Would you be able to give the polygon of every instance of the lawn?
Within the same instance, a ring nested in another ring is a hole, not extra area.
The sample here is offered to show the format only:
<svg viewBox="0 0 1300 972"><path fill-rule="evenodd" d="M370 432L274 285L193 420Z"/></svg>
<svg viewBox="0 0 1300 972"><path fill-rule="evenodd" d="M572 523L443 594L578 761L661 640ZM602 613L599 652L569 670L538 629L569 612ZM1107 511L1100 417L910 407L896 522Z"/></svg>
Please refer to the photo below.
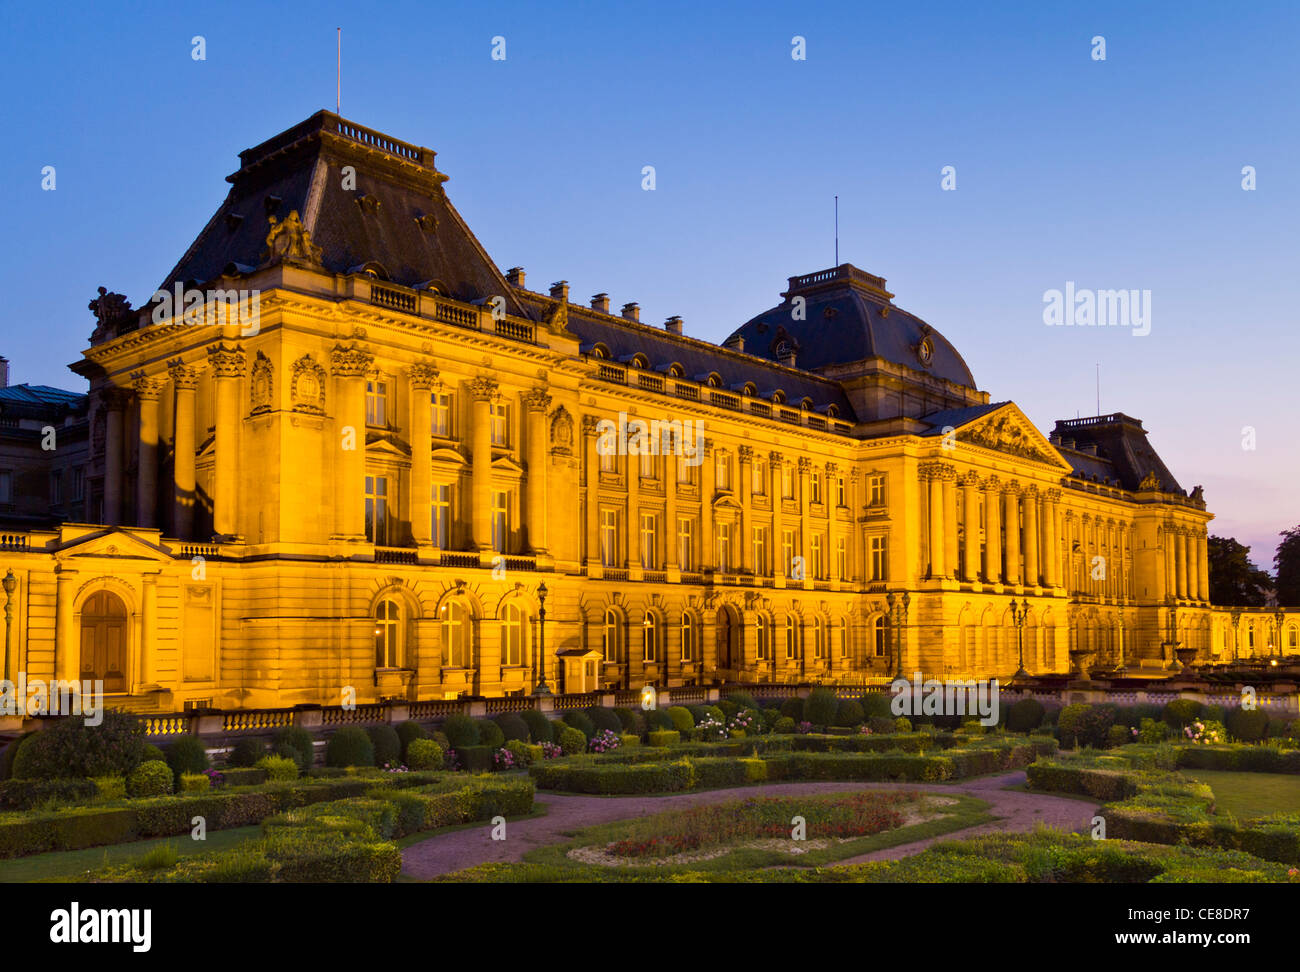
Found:
<svg viewBox="0 0 1300 972"><path fill-rule="evenodd" d="M74 880L90 871L113 865L135 861L154 848L171 843L181 857L201 852L229 850L248 840L257 838L262 831L258 825L209 832L206 840L198 841L185 836L168 837L69 851L54 851L0 862L0 883L22 883L47 880Z"/></svg>
<svg viewBox="0 0 1300 972"><path fill-rule="evenodd" d="M1209 785L1214 792L1217 811L1228 811L1241 820L1278 813L1293 813L1300 809L1300 775L1201 770L1182 770L1184 776Z"/></svg>

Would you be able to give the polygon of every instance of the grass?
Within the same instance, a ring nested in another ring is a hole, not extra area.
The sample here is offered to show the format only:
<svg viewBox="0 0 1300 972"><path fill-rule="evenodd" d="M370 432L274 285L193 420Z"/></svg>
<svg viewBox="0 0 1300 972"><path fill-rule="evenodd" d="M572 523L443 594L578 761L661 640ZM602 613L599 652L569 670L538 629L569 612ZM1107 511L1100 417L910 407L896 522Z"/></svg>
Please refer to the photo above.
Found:
<svg viewBox="0 0 1300 972"><path fill-rule="evenodd" d="M57 851L6 860L0 868L0 883L15 883L76 879L90 871L113 865L136 862L146 858L159 860L172 854L182 857L204 852L229 850L260 836L260 826L251 826L209 832L206 840L200 841L175 836L71 851Z"/></svg>
<svg viewBox="0 0 1300 972"><path fill-rule="evenodd" d="M1226 811L1241 820L1279 813L1294 813L1300 806L1300 777L1287 774L1201 770L1182 770L1183 775L1198 782L1208 784L1214 792L1216 810L1221 813Z"/></svg>

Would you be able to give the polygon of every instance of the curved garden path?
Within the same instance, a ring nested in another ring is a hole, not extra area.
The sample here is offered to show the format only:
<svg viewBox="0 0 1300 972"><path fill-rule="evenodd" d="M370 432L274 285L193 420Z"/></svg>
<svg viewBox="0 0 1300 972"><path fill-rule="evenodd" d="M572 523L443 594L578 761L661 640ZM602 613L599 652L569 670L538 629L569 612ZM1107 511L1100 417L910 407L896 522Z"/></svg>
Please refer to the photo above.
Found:
<svg viewBox="0 0 1300 972"><path fill-rule="evenodd" d="M986 801L996 820L959 831L839 861L837 865L906 857L921 851L935 841L968 837L991 832L1028 832L1040 823L1066 831L1086 830L1096 810L1094 804L1076 799L1004 789L1026 781L1022 770L950 784L919 784L820 782L772 784L658 796L599 797L538 792L535 802L546 810L546 815L508 822L507 840L493 841L488 823L439 835L409 846L403 852L403 874L419 879L426 879L480 864L519 861L531 849L568 840L567 834L593 825L645 816L655 813L754 796L780 796L850 792L859 789L914 790L944 794L960 793Z"/></svg>

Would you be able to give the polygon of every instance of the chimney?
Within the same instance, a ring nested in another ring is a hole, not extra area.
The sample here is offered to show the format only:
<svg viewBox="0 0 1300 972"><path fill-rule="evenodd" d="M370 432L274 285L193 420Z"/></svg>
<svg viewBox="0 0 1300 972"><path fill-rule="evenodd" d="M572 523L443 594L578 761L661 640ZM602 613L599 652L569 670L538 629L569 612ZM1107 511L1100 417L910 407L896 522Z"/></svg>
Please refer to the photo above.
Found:
<svg viewBox="0 0 1300 972"><path fill-rule="evenodd" d="M727 348L741 352L744 352L744 338L739 334L735 334L726 340L723 346Z"/></svg>
<svg viewBox="0 0 1300 972"><path fill-rule="evenodd" d="M563 301L567 304L569 293L568 281L559 281L552 284L549 292L551 297Z"/></svg>
<svg viewBox="0 0 1300 972"><path fill-rule="evenodd" d="M794 349L788 345L786 345L778 349L778 362L784 366L792 368L796 367L796 354Z"/></svg>
<svg viewBox="0 0 1300 972"><path fill-rule="evenodd" d="M610 302L608 294L604 293L599 293L591 297L591 308L599 312L606 314L610 313Z"/></svg>
<svg viewBox="0 0 1300 972"><path fill-rule="evenodd" d="M508 270L505 275L506 281L513 287L520 289L525 289L525 272L523 268L519 267L513 267Z"/></svg>
<svg viewBox="0 0 1300 972"><path fill-rule="evenodd" d="M7 358L0 356L0 388L8 387L9 383L9 363Z"/></svg>
<svg viewBox="0 0 1300 972"><path fill-rule="evenodd" d="M668 318L664 323L665 330L671 333L679 335L683 334L683 320L679 315L675 315Z"/></svg>
<svg viewBox="0 0 1300 972"><path fill-rule="evenodd" d="M630 302L623 305L621 311L622 317L630 321L639 322L639 305L634 302Z"/></svg>

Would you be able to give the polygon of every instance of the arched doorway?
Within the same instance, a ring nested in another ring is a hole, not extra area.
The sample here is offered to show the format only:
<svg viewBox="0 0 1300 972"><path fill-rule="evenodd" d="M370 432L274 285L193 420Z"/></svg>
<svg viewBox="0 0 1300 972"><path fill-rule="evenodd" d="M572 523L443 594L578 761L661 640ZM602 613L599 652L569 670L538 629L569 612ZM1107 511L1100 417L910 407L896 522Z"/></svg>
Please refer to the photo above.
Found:
<svg viewBox="0 0 1300 972"><path fill-rule="evenodd" d="M739 623L732 608L724 606L717 611L716 624L717 665L718 670L729 670L739 667L739 646L738 641Z"/></svg>
<svg viewBox="0 0 1300 972"><path fill-rule="evenodd" d="M127 642L127 611L121 599L111 591L98 591L90 596L83 605L81 612L80 656L82 680L102 680L104 693L126 692Z"/></svg>

